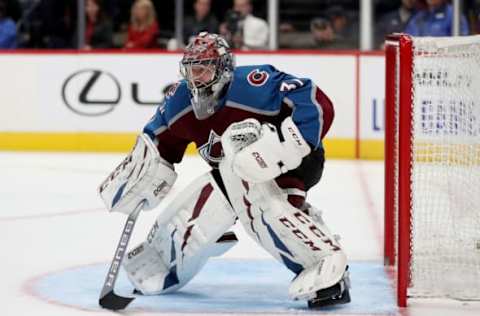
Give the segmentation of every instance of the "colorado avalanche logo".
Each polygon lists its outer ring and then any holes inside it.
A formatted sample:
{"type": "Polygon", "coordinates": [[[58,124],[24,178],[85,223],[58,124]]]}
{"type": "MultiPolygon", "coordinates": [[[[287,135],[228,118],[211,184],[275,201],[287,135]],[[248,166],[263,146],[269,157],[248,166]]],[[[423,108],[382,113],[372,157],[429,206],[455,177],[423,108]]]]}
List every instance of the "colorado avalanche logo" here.
{"type": "Polygon", "coordinates": [[[268,79],[269,78],[269,74],[265,71],[261,71],[258,69],[256,69],[252,71],[247,75],[247,81],[248,81],[250,85],[258,87],[264,85],[268,79]]]}
{"type": "Polygon", "coordinates": [[[221,142],[221,138],[215,131],[211,130],[209,136],[208,142],[199,147],[198,151],[201,157],[214,168],[218,168],[218,166],[223,157],[221,142]]]}

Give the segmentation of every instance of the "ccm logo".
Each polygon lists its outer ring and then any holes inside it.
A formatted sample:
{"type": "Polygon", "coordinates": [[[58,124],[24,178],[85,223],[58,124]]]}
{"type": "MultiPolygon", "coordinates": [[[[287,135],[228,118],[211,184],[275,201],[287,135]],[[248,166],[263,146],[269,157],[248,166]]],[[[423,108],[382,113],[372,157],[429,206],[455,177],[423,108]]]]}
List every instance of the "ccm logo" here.
{"type": "Polygon", "coordinates": [[[130,252],[128,254],[128,259],[131,259],[140,253],[144,250],[143,244],[134,249],[130,252]]]}
{"type": "Polygon", "coordinates": [[[288,126],[288,130],[290,134],[294,140],[297,144],[298,146],[302,146],[301,138],[300,138],[294,130],[293,128],[289,127],[288,126]]]}
{"type": "Polygon", "coordinates": [[[255,159],[258,164],[261,168],[268,168],[268,167],[264,160],[258,152],[252,152],[252,155],[255,159]]]}
{"type": "Polygon", "coordinates": [[[155,222],[147,237],[147,240],[149,244],[152,242],[155,236],[158,229],[159,229],[159,225],[157,221],[155,221],[155,222]]]}
{"type": "Polygon", "coordinates": [[[114,171],[110,173],[110,174],[104,182],[100,185],[100,190],[99,188],[100,193],[102,193],[104,189],[108,186],[108,184],[116,178],[121,171],[125,170],[126,166],[132,161],[132,156],[130,155],[128,156],[127,156],[121,164],[116,167],[114,171]]]}
{"type": "MultiPolygon", "coordinates": [[[[300,211],[295,213],[294,212],[294,216],[299,223],[299,225],[306,226],[308,227],[308,230],[321,240],[321,241],[330,246],[332,251],[337,251],[341,249],[331,240],[313,223],[300,211]]],[[[321,249],[315,245],[316,244],[291,221],[291,220],[284,216],[284,217],[279,218],[279,221],[286,227],[299,239],[305,244],[310,247],[311,250],[316,251],[320,251],[321,249]]]]}

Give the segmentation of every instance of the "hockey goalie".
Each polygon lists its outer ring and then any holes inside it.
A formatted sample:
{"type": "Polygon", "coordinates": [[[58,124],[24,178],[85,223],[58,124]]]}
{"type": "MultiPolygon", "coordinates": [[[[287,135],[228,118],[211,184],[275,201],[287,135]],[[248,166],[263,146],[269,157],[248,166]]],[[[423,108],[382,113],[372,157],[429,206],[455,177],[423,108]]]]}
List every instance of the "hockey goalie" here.
{"type": "Polygon", "coordinates": [[[255,241],[294,274],[288,292],[291,299],[307,301],[310,308],[349,302],[349,282],[346,256],[336,236],[331,233],[322,219],[320,211],[306,202],[307,191],[321,179],[324,163],[324,151],[322,139],[330,128],[334,115],[332,102],[310,79],[296,77],[278,70],[271,65],[235,66],[234,57],[225,40],[219,35],[202,32],[186,47],[180,66],[183,79],[172,87],[152,118],[146,125],[131,153],[100,187],[100,195],[109,210],[129,214],[142,202],[144,210],[154,209],[168,193],[176,178],[174,164],[180,163],[188,144],[194,141],[200,154],[212,168],[209,172],[196,179],[165,208],[161,210],[146,240],[127,254],[123,266],[136,291],[146,295],[155,295],[175,291],[187,284],[204,265],[209,257],[222,255],[236,244],[237,238],[229,229],[238,220],[255,241]]]}

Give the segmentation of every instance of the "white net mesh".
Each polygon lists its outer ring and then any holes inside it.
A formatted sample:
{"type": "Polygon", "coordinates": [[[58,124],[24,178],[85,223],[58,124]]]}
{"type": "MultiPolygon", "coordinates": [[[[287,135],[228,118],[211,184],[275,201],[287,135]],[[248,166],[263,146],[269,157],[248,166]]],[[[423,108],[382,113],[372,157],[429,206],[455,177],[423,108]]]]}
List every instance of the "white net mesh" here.
{"type": "Polygon", "coordinates": [[[413,130],[412,211],[412,234],[411,284],[408,292],[408,296],[447,297],[462,299],[480,299],[480,37],[466,37],[462,38],[413,38],[413,130]]]}

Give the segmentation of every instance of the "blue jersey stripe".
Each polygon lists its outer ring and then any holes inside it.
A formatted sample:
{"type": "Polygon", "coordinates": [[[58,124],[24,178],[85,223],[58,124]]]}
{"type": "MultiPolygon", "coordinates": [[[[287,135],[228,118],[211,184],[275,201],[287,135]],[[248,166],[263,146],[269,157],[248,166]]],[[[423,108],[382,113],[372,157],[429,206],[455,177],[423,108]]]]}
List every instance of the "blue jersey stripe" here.
{"type": "Polygon", "coordinates": [[[162,114],[160,110],[162,106],[158,107],[156,113],[146,125],[143,130],[144,133],[150,136],[150,138],[155,139],[155,137],[159,135],[167,129],[168,127],[162,114]]]}
{"type": "Polygon", "coordinates": [[[317,149],[321,144],[321,139],[323,124],[323,112],[322,107],[318,102],[316,98],[316,86],[308,79],[295,79],[298,80],[302,80],[303,85],[297,88],[285,92],[284,101],[287,105],[293,107],[292,119],[296,124],[305,139],[313,146],[317,149]]]}

